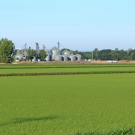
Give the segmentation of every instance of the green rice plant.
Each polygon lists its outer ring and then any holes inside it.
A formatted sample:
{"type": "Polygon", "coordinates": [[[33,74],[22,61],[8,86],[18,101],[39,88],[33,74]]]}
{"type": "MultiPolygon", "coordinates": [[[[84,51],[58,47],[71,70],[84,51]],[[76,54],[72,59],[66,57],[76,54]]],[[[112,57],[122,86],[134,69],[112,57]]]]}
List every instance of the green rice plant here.
{"type": "Polygon", "coordinates": [[[48,75],[73,75],[88,74],[115,74],[130,73],[135,73],[135,71],[92,71],[90,72],[50,72],[46,73],[48,72],[42,73],[8,73],[0,74],[0,77],[5,76],[33,76],[48,75]]]}
{"type": "Polygon", "coordinates": [[[0,135],[14,135],[18,134],[23,135],[23,134],[34,135],[44,134],[51,135],[69,135],[76,134],[80,135],[83,134],[87,135],[91,134],[96,135],[100,134],[107,135],[127,135],[134,134],[135,128],[133,127],[135,124],[135,93],[134,86],[135,74],[92,74],[90,75],[74,75],[66,76],[68,75],[42,76],[29,76],[7,77],[0,77],[0,135]]]}
{"type": "Polygon", "coordinates": [[[25,65],[22,64],[18,65],[10,65],[12,64],[8,65],[4,66],[6,65],[0,65],[0,69],[35,69],[38,68],[39,69],[46,68],[44,69],[49,68],[103,68],[107,67],[105,68],[110,67],[135,67],[135,65],[133,64],[124,64],[126,65],[120,64],[114,64],[110,65],[106,64],[102,65],[104,64],[100,65],[102,64],[95,65],[97,64],[93,65],[87,65],[83,64],[82,66],[82,64],[76,65],[34,65],[36,64],[29,65],[31,64],[27,65],[23,64],[25,65]]]}
{"type": "Polygon", "coordinates": [[[84,73],[88,72],[87,73],[112,73],[114,72],[115,73],[125,73],[123,72],[128,73],[128,72],[131,73],[129,72],[133,73],[135,71],[135,67],[105,67],[103,68],[48,68],[42,69],[44,68],[34,69],[0,69],[0,74],[8,74],[17,73],[15,74],[22,73],[32,73],[30,74],[35,73],[41,74],[52,73],[65,73],[65,74],[69,72],[71,74],[82,73],[86,72],[84,73]]]}
{"type": "Polygon", "coordinates": [[[76,133],[73,135],[131,135],[135,134],[135,127],[129,127],[131,128],[126,128],[114,130],[110,130],[110,131],[106,133],[105,131],[105,133],[94,131],[94,132],[80,133],[76,133]]]}

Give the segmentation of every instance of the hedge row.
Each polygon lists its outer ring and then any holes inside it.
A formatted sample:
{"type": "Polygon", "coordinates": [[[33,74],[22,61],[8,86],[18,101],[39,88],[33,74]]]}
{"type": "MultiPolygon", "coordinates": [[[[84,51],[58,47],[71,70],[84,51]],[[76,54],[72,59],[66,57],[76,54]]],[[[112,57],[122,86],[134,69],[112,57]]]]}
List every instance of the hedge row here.
{"type": "Polygon", "coordinates": [[[135,73],[135,71],[92,71],[90,72],[61,72],[47,73],[12,73],[0,74],[0,77],[5,76],[33,76],[48,75],[72,75],[87,74],[114,74],[129,73],[135,73]]]}

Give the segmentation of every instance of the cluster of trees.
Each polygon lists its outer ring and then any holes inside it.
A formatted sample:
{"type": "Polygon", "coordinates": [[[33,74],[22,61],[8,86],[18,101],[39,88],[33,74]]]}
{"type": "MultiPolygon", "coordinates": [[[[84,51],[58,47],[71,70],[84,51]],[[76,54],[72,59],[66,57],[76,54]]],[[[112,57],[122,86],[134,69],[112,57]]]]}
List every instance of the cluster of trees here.
{"type": "MultiPolygon", "coordinates": [[[[27,54],[28,52],[28,59],[31,60],[35,57],[40,59],[43,60],[47,57],[47,55],[45,51],[46,50],[40,50],[38,55],[37,52],[34,50],[28,50],[27,54]]],[[[27,59],[27,58],[26,57],[26,59],[27,59]]]]}
{"type": "MultiPolygon", "coordinates": [[[[9,41],[6,37],[5,40],[3,37],[0,41],[0,63],[10,63],[14,61],[14,57],[16,54],[16,52],[14,44],[10,39],[9,41]]],[[[38,53],[34,50],[28,50],[28,57],[25,59],[32,59],[35,57],[33,56],[40,58],[42,60],[44,60],[47,56],[46,52],[44,50],[40,50],[39,54],[36,54],[38,53]]]]}
{"type": "Polygon", "coordinates": [[[13,61],[14,61],[14,56],[16,53],[15,47],[13,42],[12,41],[7,39],[7,38],[4,39],[3,37],[0,41],[0,63],[9,63],[13,61]]]}

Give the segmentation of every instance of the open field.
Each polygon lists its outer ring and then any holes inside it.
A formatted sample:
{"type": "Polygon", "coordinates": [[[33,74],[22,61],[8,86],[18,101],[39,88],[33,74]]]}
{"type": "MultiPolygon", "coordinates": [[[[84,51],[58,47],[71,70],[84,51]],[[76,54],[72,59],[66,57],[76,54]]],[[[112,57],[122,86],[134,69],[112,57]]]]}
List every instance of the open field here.
{"type": "Polygon", "coordinates": [[[17,134],[22,135],[37,135],[41,134],[54,135],[68,135],[72,133],[93,131],[97,131],[105,133],[111,130],[121,129],[125,127],[131,127],[135,125],[135,93],[134,86],[135,74],[102,74],[98,75],[89,75],[53,76],[15,77],[1,77],[0,80],[0,135],[13,135],[17,134]]]}

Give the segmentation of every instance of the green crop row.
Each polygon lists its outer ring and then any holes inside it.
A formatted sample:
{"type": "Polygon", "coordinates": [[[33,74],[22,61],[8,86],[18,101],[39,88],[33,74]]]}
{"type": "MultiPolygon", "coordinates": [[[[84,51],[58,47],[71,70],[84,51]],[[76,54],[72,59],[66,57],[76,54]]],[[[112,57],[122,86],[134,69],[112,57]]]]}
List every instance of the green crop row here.
{"type": "Polygon", "coordinates": [[[33,76],[48,75],[72,75],[87,74],[114,74],[129,73],[135,73],[135,71],[92,71],[90,72],[54,72],[50,73],[52,72],[48,73],[10,73],[0,74],[0,77],[5,76],[33,76]]]}
{"type": "Polygon", "coordinates": [[[72,65],[66,66],[68,65],[64,66],[66,65],[60,65],[62,66],[58,65],[59,66],[54,65],[50,66],[51,65],[47,66],[46,65],[38,66],[39,65],[32,66],[34,65],[30,66],[31,65],[25,66],[27,65],[23,66],[22,65],[18,66],[0,66],[0,69],[28,69],[43,68],[98,68],[113,67],[135,67],[135,65],[131,64],[133,65],[126,64],[128,65],[124,65],[118,64],[120,65],[72,65]]]}
{"type": "Polygon", "coordinates": [[[76,72],[92,72],[99,71],[97,72],[106,71],[106,72],[113,71],[127,71],[125,72],[131,71],[135,71],[135,67],[118,67],[114,68],[110,67],[111,68],[106,67],[108,68],[52,68],[48,69],[50,68],[42,69],[0,69],[0,74],[4,74],[15,73],[56,73],[60,72],[64,73],[71,72],[75,73],[76,72]]]}

